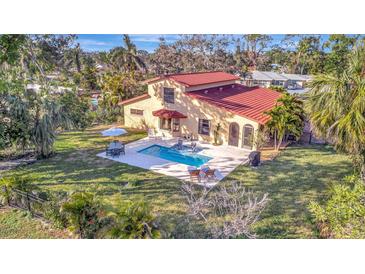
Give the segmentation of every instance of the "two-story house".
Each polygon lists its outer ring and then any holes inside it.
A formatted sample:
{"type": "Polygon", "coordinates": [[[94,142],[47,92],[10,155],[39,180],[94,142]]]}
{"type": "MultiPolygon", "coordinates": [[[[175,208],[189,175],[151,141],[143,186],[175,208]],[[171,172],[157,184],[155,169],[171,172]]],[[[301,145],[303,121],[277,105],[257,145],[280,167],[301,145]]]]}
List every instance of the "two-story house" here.
{"type": "Polygon", "coordinates": [[[153,128],[162,135],[171,137],[190,136],[201,141],[214,142],[214,133],[219,126],[218,137],[221,144],[254,149],[255,132],[271,118],[264,113],[273,107],[281,94],[270,89],[257,87],[249,87],[239,84],[240,77],[223,72],[204,72],[200,73],[190,73],[165,75],[148,80],[148,93],[119,103],[124,106],[124,118],[125,126],[139,128],[153,128]]]}

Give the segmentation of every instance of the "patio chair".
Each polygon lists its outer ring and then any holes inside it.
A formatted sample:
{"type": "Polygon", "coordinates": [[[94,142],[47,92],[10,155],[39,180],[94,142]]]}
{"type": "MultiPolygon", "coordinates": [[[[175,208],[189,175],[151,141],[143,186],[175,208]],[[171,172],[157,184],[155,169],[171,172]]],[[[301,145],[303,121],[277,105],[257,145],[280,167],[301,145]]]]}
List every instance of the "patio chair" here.
{"type": "Polygon", "coordinates": [[[197,150],[197,143],[195,142],[191,142],[191,146],[192,152],[196,152],[197,150]]]}
{"type": "Polygon", "coordinates": [[[207,166],[202,166],[201,171],[201,176],[206,179],[209,180],[213,179],[217,179],[215,174],[216,170],[217,169],[212,169],[207,166]]]}
{"type": "Polygon", "coordinates": [[[155,139],[156,137],[155,130],[153,128],[149,128],[148,131],[148,135],[149,139],[155,139]]]}
{"type": "Polygon", "coordinates": [[[106,155],[107,156],[112,156],[112,150],[114,150],[108,147],[110,146],[106,146],[106,151],[105,149],[106,155]]]}
{"type": "Polygon", "coordinates": [[[193,180],[196,179],[199,184],[201,182],[200,171],[199,169],[194,169],[196,170],[188,170],[190,177],[191,182],[195,181],[193,180]]]}

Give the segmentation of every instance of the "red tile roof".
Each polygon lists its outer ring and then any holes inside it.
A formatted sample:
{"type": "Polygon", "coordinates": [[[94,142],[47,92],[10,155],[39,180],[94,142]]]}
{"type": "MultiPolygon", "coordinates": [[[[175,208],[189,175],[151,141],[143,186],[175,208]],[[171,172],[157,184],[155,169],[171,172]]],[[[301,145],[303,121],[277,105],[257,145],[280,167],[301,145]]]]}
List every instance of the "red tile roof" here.
{"type": "Polygon", "coordinates": [[[204,101],[217,107],[223,108],[235,114],[248,118],[262,124],[264,124],[271,119],[264,112],[274,108],[278,98],[280,98],[282,94],[278,92],[269,89],[256,87],[249,87],[238,84],[229,85],[189,92],[185,93],[189,96],[204,101]]]}
{"type": "Polygon", "coordinates": [[[170,118],[187,118],[187,116],[177,111],[173,110],[163,109],[159,109],[161,110],[154,111],[151,113],[155,116],[169,119],[170,118]]]}
{"type": "Polygon", "coordinates": [[[142,100],[144,100],[150,98],[150,95],[146,93],[146,94],[141,95],[133,98],[121,101],[117,104],[121,105],[125,105],[136,102],[142,100]]]}
{"type": "Polygon", "coordinates": [[[171,79],[185,86],[189,87],[201,85],[208,84],[223,82],[228,81],[238,80],[241,78],[239,77],[228,73],[216,71],[218,72],[207,72],[191,73],[187,73],[175,74],[165,75],[148,80],[147,79],[147,83],[151,83],[164,79],[171,79]]]}

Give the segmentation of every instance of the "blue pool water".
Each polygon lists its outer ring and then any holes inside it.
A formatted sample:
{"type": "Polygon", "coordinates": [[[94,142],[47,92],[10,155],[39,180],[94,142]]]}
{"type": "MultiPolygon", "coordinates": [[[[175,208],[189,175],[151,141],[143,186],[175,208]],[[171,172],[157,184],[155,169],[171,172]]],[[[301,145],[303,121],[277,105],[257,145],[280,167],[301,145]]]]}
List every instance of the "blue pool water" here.
{"type": "Polygon", "coordinates": [[[199,167],[207,162],[213,158],[207,156],[201,155],[187,151],[179,151],[172,148],[170,148],[158,145],[153,145],[151,146],[146,148],[139,151],[138,152],[171,161],[181,163],[187,165],[198,167],[199,167]]]}

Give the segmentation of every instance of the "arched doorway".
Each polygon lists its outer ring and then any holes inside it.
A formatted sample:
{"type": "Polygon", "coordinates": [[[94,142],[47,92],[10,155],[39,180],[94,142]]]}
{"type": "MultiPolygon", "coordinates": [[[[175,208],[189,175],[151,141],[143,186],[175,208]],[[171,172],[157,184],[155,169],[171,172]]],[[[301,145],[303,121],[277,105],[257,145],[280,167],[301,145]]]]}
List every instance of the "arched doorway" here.
{"type": "Polygon", "coordinates": [[[238,124],[234,122],[235,123],[231,123],[229,127],[229,137],[228,144],[232,146],[238,146],[239,138],[239,126],[238,124]]]}
{"type": "Polygon", "coordinates": [[[254,129],[252,125],[246,124],[245,126],[244,124],[243,130],[242,147],[245,148],[250,149],[250,151],[253,147],[254,133],[254,129]]]}

